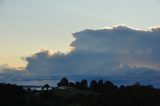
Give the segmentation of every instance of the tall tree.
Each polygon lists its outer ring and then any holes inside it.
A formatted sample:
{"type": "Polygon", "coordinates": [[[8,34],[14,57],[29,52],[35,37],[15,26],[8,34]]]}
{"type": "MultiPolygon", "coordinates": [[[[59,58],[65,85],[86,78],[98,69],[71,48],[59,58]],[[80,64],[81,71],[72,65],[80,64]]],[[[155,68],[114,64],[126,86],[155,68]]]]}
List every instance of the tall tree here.
{"type": "Polygon", "coordinates": [[[57,83],[57,85],[58,87],[63,86],[69,86],[69,82],[67,78],[65,78],[65,77],[61,79],[59,83],[57,83]]]}

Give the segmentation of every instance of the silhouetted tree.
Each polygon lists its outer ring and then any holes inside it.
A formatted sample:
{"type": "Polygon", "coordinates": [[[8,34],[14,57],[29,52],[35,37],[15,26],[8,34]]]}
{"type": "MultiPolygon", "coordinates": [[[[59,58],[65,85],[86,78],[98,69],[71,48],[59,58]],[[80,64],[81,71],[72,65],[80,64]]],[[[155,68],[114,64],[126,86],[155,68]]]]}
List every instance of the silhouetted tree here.
{"type": "Polygon", "coordinates": [[[92,80],[90,83],[90,89],[93,91],[97,91],[98,86],[98,82],[97,84],[96,80],[92,80]]]}
{"type": "MultiPolygon", "coordinates": [[[[43,106],[160,106],[160,89],[156,87],[156,89],[152,86],[151,85],[145,86],[139,84],[135,84],[126,86],[120,86],[119,88],[112,83],[113,82],[107,81],[103,82],[103,80],[99,80],[98,83],[95,79],[90,82],[90,89],[88,89],[84,91],[80,91],[79,89],[83,89],[87,84],[87,80],[83,80],[74,84],[75,83],[71,82],[70,81],[69,86],[74,86],[75,88],[76,89],[71,89],[63,90],[59,89],[51,90],[30,90],[32,89],[24,90],[22,86],[18,86],[13,84],[0,83],[0,106],[11,106],[9,105],[18,106],[38,106],[36,105],[43,106]]],[[[61,84],[64,85],[68,85],[68,84],[65,83],[69,81],[67,79],[67,81],[63,79],[61,84]]],[[[46,89],[49,88],[48,86],[46,89]]]]}
{"type": "Polygon", "coordinates": [[[99,85],[103,85],[103,80],[102,79],[98,81],[98,83],[99,85]]]}
{"type": "Polygon", "coordinates": [[[62,78],[58,84],[57,83],[58,87],[63,86],[69,86],[69,82],[67,78],[63,77],[65,78],[62,78]]]}
{"type": "Polygon", "coordinates": [[[42,87],[45,89],[45,87],[47,91],[48,90],[50,86],[48,85],[50,84],[46,84],[42,87]]]}
{"type": "Polygon", "coordinates": [[[113,84],[112,82],[108,81],[107,80],[104,84],[104,86],[107,92],[108,91],[110,93],[115,93],[116,92],[118,87],[113,84]]]}
{"type": "Polygon", "coordinates": [[[82,90],[87,90],[88,86],[88,81],[84,79],[84,80],[81,81],[81,86],[82,90]]]}
{"type": "Polygon", "coordinates": [[[81,84],[82,83],[77,81],[75,84],[75,87],[78,89],[82,89],[81,84]]]}
{"type": "Polygon", "coordinates": [[[113,87],[115,85],[113,83],[109,81],[105,81],[104,85],[105,84],[107,86],[113,87]]]}
{"type": "Polygon", "coordinates": [[[75,84],[73,82],[69,82],[69,86],[71,87],[75,87],[75,84]]]}
{"type": "Polygon", "coordinates": [[[12,85],[13,84],[0,83],[0,106],[16,105],[20,106],[19,105],[21,104],[23,105],[27,102],[25,102],[25,97],[24,97],[27,92],[23,88],[22,86],[18,86],[14,84],[12,85]]]}
{"type": "Polygon", "coordinates": [[[98,81],[97,90],[98,92],[102,92],[101,93],[106,91],[106,90],[103,80],[102,79],[98,81]]]}

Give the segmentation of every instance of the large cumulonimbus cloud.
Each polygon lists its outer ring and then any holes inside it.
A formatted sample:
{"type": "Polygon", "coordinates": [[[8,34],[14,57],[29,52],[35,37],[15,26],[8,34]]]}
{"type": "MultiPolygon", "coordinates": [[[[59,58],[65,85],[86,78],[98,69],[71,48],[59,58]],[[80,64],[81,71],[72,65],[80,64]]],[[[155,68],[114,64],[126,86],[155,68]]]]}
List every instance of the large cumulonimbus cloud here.
{"type": "Polygon", "coordinates": [[[92,30],[89,29],[79,32],[73,34],[76,39],[71,45],[76,48],[75,49],[74,51],[81,51],[89,53],[96,53],[109,54],[113,55],[112,57],[113,59],[115,54],[117,60],[118,59],[119,59],[123,65],[125,63],[130,65],[139,67],[139,66],[157,69],[160,69],[160,46],[159,48],[160,42],[160,28],[153,28],[147,31],[139,30],[135,30],[135,29],[124,26],[118,26],[110,29],[106,29],[92,30]]]}
{"type": "Polygon", "coordinates": [[[80,75],[101,76],[115,80],[126,82],[133,81],[139,81],[147,83],[156,85],[160,80],[159,75],[160,77],[160,46],[159,48],[160,42],[160,27],[156,27],[145,31],[141,30],[134,29],[126,26],[113,26],[115,27],[94,30],[92,29],[87,29],[79,32],[73,33],[75,40],[70,44],[74,49],[67,54],[62,53],[58,53],[50,54],[49,51],[42,51],[31,56],[26,58],[27,63],[28,62],[27,66],[23,72],[23,77],[27,80],[32,80],[36,79],[38,80],[47,79],[52,79],[53,76],[80,75]]]}

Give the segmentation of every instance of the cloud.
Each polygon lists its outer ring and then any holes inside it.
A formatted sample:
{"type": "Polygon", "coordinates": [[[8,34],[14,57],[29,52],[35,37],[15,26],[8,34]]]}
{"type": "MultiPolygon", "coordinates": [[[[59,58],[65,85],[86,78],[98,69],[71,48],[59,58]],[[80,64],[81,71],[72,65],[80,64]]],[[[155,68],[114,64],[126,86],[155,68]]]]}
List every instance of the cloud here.
{"type": "Polygon", "coordinates": [[[26,71],[22,71],[18,69],[11,67],[8,65],[0,65],[0,78],[1,82],[8,82],[20,80],[23,78],[24,80],[24,77],[28,77],[26,75],[27,72],[26,71]]]}
{"type": "Polygon", "coordinates": [[[110,79],[114,81],[127,83],[129,82],[142,81],[140,82],[156,85],[160,80],[160,47],[159,49],[160,41],[160,27],[155,27],[148,30],[140,30],[132,28],[125,26],[120,25],[109,28],[99,29],[94,30],[90,29],[83,30],[79,32],[73,33],[75,40],[70,44],[74,49],[67,54],[59,52],[52,54],[46,50],[36,53],[33,55],[26,58],[27,64],[26,68],[20,72],[11,72],[5,71],[6,73],[0,73],[0,79],[2,79],[2,76],[7,76],[10,72],[11,79],[14,80],[18,77],[18,80],[51,80],[55,78],[55,76],[74,76],[80,75],[78,76],[84,77],[81,75],[93,76],[97,76],[110,79]]]}
{"type": "Polygon", "coordinates": [[[160,49],[158,45],[160,45],[160,29],[159,27],[150,29],[151,30],[146,31],[133,29],[125,26],[118,26],[113,28],[105,29],[94,30],[90,29],[84,30],[73,34],[76,39],[76,40],[70,45],[74,47],[76,51],[80,51],[91,52],[96,53],[94,52],[105,53],[109,53],[114,54],[119,57],[122,62],[125,63],[133,65],[136,64],[147,67],[158,68],[159,70],[160,66],[159,68],[160,59],[157,57],[159,57],[160,49]]]}

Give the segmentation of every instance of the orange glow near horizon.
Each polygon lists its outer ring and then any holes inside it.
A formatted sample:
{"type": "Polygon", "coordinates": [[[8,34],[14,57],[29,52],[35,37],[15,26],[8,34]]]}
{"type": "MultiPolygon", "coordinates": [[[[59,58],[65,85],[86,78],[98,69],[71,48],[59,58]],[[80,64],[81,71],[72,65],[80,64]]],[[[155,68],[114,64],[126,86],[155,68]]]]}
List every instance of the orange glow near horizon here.
{"type": "Polygon", "coordinates": [[[49,55],[52,55],[57,52],[61,52],[66,54],[73,50],[73,47],[67,47],[69,48],[65,48],[62,50],[53,51],[49,49],[44,48],[46,49],[42,48],[44,49],[39,49],[38,51],[32,52],[33,53],[26,55],[28,56],[17,56],[19,55],[15,56],[2,56],[0,57],[1,61],[0,59],[0,65],[6,65],[17,68],[22,67],[26,67],[27,63],[27,61],[25,61],[25,58],[29,56],[34,55],[36,53],[44,51],[48,51],[49,55]]]}

